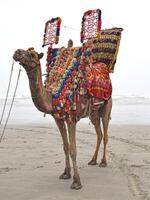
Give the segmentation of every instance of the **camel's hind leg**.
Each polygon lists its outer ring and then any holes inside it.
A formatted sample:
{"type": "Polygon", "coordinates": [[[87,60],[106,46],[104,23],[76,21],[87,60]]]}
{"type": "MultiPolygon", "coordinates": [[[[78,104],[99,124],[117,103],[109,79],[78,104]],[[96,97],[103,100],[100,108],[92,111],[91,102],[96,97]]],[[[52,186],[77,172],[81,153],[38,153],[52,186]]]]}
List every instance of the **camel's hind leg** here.
{"type": "Polygon", "coordinates": [[[112,106],[112,99],[110,98],[106,104],[104,106],[102,112],[102,116],[103,132],[104,136],[103,137],[104,148],[103,155],[101,162],[99,166],[102,167],[106,167],[107,165],[106,153],[106,149],[108,141],[108,127],[110,119],[111,112],[112,106]]]}
{"type": "Polygon", "coordinates": [[[67,132],[66,127],[64,121],[64,120],[59,119],[55,119],[57,125],[61,134],[63,142],[63,146],[65,154],[66,166],[64,171],[62,175],[61,174],[59,178],[62,179],[67,179],[71,178],[71,172],[70,174],[71,170],[69,156],[69,145],[67,136],[67,132]]]}
{"type": "Polygon", "coordinates": [[[100,123],[99,123],[95,125],[94,125],[97,136],[97,139],[95,152],[91,160],[88,164],[89,165],[96,165],[97,163],[97,159],[98,153],[102,138],[103,137],[100,125],[100,123]]]}
{"type": "Polygon", "coordinates": [[[96,104],[98,105],[92,105],[91,109],[90,116],[89,116],[91,121],[94,126],[96,132],[97,138],[96,147],[95,152],[91,160],[88,164],[91,165],[96,165],[97,163],[97,158],[100,145],[103,137],[101,128],[100,123],[100,109],[102,105],[100,104],[96,104]]]}

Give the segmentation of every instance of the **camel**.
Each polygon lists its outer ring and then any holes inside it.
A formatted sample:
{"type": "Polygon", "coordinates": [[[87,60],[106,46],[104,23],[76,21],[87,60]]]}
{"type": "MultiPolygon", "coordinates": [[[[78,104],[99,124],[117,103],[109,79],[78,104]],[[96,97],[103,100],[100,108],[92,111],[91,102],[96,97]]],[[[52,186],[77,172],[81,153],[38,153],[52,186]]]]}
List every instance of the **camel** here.
{"type": "MultiPolygon", "coordinates": [[[[14,60],[19,62],[20,65],[22,65],[26,72],[29,80],[29,84],[32,98],[34,104],[38,110],[44,113],[52,114],[52,97],[50,93],[46,89],[42,82],[42,76],[40,60],[43,56],[43,53],[38,54],[32,47],[31,49],[25,50],[20,49],[16,50],[13,56],[14,60]]],[[[70,156],[72,160],[73,170],[73,182],[71,185],[71,189],[78,189],[82,188],[81,182],[77,165],[76,156],[77,158],[76,141],[76,127],[77,121],[70,121],[69,118],[58,118],[53,116],[60,132],[63,142],[63,147],[65,155],[65,167],[64,171],[59,178],[65,180],[71,178],[71,173],[70,156]],[[68,138],[69,135],[69,140],[68,138]]],[[[91,165],[97,165],[97,158],[99,149],[102,139],[104,144],[103,155],[99,166],[103,167],[107,167],[106,150],[108,139],[108,128],[110,117],[112,106],[112,97],[105,101],[103,100],[99,103],[92,104],[91,98],[84,98],[84,102],[88,103],[91,109],[90,112],[85,113],[87,117],[89,116],[92,123],[93,123],[96,133],[97,139],[96,144],[96,148],[94,154],[92,158],[88,164],[91,165]],[[103,126],[103,133],[101,126],[101,121],[103,126]]],[[[77,117],[81,119],[85,110],[81,110],[81,111],[77,117]]]]}

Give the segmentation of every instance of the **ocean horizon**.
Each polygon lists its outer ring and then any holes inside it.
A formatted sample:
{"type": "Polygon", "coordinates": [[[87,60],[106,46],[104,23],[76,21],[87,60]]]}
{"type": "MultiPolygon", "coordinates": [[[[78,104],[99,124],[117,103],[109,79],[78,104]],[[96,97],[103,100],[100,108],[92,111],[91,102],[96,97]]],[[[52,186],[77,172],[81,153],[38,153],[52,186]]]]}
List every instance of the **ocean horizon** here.
{"type": "MultiPolygon", "coordinates": [[[[111,118],[112,118],[110,123],[113,124],[131,124],[136,125],[134,124],[143,125],[150,125],[150,97],[133,95],[114,95],[113,98],[113,104],[111,118]]],[[[13,124],[42,123],[54,123],[54,120],[52,116],[48,115],[47,114],[45,118],[43,113],[41,112],[36,109],[32,101],[31,97],[27,96],[17,96],[15,99],[11,113],[8,123],[9,124],[13,124]]],[[[7,104],[3,120],[2,125],[4,124],[7,118],[10,107],[12,101],[12,97],[8,97],[7,104]]],[[[0,118],[2,113],[5,100],[6,99],[2,97],[1,99],[0,97],[0,118]]],[[[79,121],[81,121],[81,123],[89,123],[89,118],[85,118],[79,121]]]]}

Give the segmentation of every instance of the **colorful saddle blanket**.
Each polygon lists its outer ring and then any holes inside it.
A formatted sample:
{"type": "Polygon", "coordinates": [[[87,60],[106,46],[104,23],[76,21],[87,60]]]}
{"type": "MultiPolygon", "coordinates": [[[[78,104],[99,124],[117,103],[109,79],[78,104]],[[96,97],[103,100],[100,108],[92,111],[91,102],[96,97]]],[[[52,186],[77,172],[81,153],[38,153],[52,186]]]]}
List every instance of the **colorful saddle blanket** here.
{"type": "Polygon", "coordinates": [[[79,70],[80,63],[81,49],[79,48],[71,48],[69,49],[63,48],[59,49],[52,49],[50,55],[48,62],[48,64],[47,73],[48,73],[46,81],[46,89],[52,93],[53,104],[53,108],[54,108],[53,112],[58,114],[59,113],[65,112],[69,113],[74,110],[76,110],[77,95],[78,93],[80,81],[79,70]]]}

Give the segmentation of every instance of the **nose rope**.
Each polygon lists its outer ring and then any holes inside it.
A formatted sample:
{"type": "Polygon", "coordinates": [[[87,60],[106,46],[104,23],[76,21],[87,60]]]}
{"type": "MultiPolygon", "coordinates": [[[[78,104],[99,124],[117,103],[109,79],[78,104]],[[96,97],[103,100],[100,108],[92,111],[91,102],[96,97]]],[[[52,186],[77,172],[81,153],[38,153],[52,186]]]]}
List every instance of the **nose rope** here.
{"type": "Polygon", "coordinates": [[[21,66],[18,73],[18,75],[15,88],[12,100],[9,111],[5,124],[3,128],[2,135],[1,133],[0,140],[0,144],[4,135],[7,124],[10,116],[13,105],[15,98],[18,85],[21,71],[21,66]]]}

